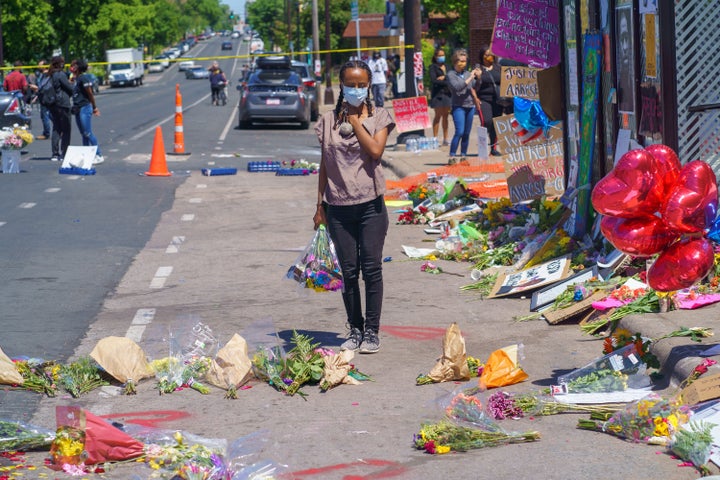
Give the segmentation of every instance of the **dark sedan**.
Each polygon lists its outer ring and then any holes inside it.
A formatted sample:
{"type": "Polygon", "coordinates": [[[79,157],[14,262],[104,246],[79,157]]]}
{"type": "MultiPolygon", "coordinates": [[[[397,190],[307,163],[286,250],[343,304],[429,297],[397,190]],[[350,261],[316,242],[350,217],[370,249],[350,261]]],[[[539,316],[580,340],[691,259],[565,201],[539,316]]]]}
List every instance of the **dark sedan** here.
{"type": "Polygon", "coordinates": [[[21,96],[15,92],[10,92],[0,91],[0,128],[11,128],[15,125],[26,126],[31,126],[31,120],[30,116],[26,114],[26,105],[21,96]]]}
{"type": "Polygon", "coordinates": [[[311,117],[311,104],[306,88],[298,74],[291,68],[289,59],[285,57],[264,57],[258,60],[258,69],[250,75],[250,79],[237,87],[240,93],[239,110],[239,125],[240,129],[250,127],[253,122],[299,122],[301,128],[305,129],[309,128],[311,117]]]}

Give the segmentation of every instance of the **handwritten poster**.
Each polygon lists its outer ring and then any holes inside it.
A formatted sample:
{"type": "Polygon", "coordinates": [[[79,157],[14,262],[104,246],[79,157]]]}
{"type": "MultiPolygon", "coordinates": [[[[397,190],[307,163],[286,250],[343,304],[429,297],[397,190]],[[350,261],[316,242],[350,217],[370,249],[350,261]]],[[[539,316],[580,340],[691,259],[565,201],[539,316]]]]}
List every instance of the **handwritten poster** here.
{"type": "Polygon", "coordinates": [[[502,158],[509,187],[514,184],[517,188],[511,189],[511,201],[513,197],[518,201],[545,195],[552,197],[561,196],[565,190],[565,182],[563,136],[563,124],[559,123],[550,129],[547,138],[543,135],[522,145],[511,125],[512,115],[506,115],[494,118],[494,125],[496,130],[499,148],[505,153],[502,158]],[[537,192],[541,186],[545,187],[542,192],[537,192]]]}
{"type": "Polygon", "coordinates": [[[502,67],[501,74],[500,97],[519,97],[532,100],[539,100],[539,92],[537,79],[538,69],[527,67],[515,66],[509,67],[502,67]]]}
{"type": "Polygon", "coordinates": [[[427,98],[424,96],[417,97],[405,98],[392,101],[396,125],[397,132],[401,133],[406,131],[423,130],[431,127],[431,122],[428,110],[427,98]]]}
{"type": "Polygon", "coordinates": [[[559,23],[558,0],[499,0],[491,47],[492,52],[497,56],[514,60],[542,69],[557,65],[560,61],[559,38],[560,28],[559,23]]]}

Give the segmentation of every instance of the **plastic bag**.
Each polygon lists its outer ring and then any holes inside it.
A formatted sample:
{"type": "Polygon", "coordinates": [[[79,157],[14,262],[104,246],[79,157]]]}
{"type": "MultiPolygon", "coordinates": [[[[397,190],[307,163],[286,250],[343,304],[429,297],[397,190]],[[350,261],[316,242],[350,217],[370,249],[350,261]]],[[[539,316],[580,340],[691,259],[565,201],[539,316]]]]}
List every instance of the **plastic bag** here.
{"type": "Polygon", "coordinates": [[[272,459],[270,454],[266,452],[266,446],[270,440],[268,431],[262,430],[232,441],[227,450],[226,459],[227,471],[231,480],[269,480],[277,478],[283,478],[289,474],[289,467],[272,459]]]}
{"type": "Polygon", "coordinates": [[[0,419],[0,452],[18,451],[22,451],[38,449],[49,447],[55,438],[55,431],[26,423],[8,419],[0,419]]]}
{"type": "Polygon", "coordinates": [[[528,376],[518,364],[523,357],[522,351],[523,349],[523,344],[516,344],[495,351],[491,353],[484,367],[479,380],[480,387],[487,389],[510,385],[526,380],[528,376]]]}
{"type": "Polygon", "coordinates": [[[344,286],[341,270],[335,248],[324,225],[320,225],[316,231],[313,238],[306,248],[286,274],[286,278],[294,280],[303,286],[319,292],[343,290],[344,286]]]}
{"type": "Polygon", "coordinates": [[[646,374],[647,366],[641,359],[634,344],[628,344],[626,346],[597,359],[583,367],[558,378],[559,384],[553,388],[553,394],[610,392],[623,391],[629,388],[638,389],[644,388],[650,385],[650,377],[646,374]]]}

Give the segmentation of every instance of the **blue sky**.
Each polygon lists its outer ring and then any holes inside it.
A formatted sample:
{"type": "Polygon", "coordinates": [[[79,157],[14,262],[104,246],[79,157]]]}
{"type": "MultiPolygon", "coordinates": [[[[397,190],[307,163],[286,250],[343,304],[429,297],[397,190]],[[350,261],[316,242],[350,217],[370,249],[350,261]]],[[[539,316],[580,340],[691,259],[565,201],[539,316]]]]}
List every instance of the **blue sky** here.
{"type": "Polygon", "coordinates": [[[245,0],[223,0],[222,3],[228,5],[232,11],[233,11],[237,14],[242,16],[244,12],[244,10],[245,0]]]}

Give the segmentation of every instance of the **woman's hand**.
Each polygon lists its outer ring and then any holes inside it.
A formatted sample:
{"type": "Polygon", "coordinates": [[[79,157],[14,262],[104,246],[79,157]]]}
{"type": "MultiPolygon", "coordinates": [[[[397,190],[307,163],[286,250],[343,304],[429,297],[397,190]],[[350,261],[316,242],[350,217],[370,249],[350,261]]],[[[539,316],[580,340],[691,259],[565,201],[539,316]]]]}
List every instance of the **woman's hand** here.
{"type": "Polygon", "coordinates": [[[318,205],[316,209],[315,215],[313,216],[314,228],[316,230],[318,229],[320,225],[324,225],[328,222],[326,220],[324,207],[322,205],[318,205]]]}

